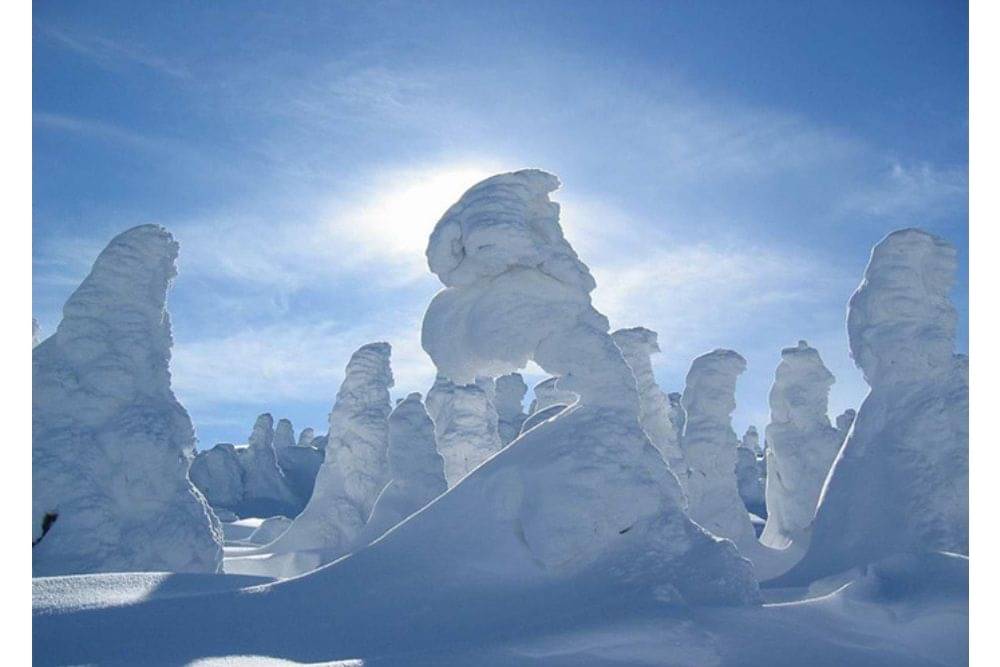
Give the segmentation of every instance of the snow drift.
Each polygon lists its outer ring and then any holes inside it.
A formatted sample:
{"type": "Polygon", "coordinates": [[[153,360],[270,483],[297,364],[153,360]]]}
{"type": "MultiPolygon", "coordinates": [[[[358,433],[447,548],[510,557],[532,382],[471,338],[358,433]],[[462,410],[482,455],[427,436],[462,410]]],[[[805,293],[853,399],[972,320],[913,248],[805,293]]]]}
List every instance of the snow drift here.
{"type": "Polygon", "coordinates": [[[172,337],[165,296],[176,271],[178,245],[164,228],[146,224],[120,234],[101,252],[91,271],[64,306],[63,317],[55,333],[33,349],[32,478],[33,572],[34,576],[115,571],[216,572],[221,562],[221,536],[218,523],[201,494],[188,482],[187,471],[194,447],[194,431],[188,415],[171,391],[169,365],[172,337]]]}

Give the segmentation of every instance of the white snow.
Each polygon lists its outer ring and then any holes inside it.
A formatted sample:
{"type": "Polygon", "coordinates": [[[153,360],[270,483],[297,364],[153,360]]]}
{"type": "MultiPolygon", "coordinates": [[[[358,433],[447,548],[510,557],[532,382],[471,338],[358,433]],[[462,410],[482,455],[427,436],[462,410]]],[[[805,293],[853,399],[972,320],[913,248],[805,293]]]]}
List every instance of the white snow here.
{"type": "Polygon", "coordinates": [[[295,446],[296,442],[293,425],[290,420],[284,418],[279,420],[274,430],[273,447],[276,451],[282,448],[295,446]]]}
{"type": "Polygon", "coordinates": [[[679,475],[684,474],[685,466],[679,440],[680,436],[671,419],[671,404],[667,396],[656,383],[651,361],[651,355],[660,352],[657,333],[642,327],[622,329],[612,332],[612,338],[622,352],[636,379],[640,400],[640,423],[654,445],[674,472],[679,475]]]}
{"type": "Polygon", "coordinates": [[[243,470],[235,446],[229,443],[220,443],[208,450],[198,452],[191,464],[188,475],[192,483],[204,496],[213,509],[226,509],[234,512],[241,507],[244,497],[243,470]]]}
{"type": "Polygon", "coordinates": [[[935,551],[968,553],[968,357],[954,354],[956,312],[949,298],[956,268],[956,251],[948,242],[920,230],[908,229],[891,233],[874,247],[863,281],[849,301],[848,332],[852,355],[871,388],[827,479],[814,520],[809,548],[802,561],[774,585],[797,585],[896,554],[935,551]]]}
{"type": "Polygon", "coordinates": [[[36,317],[32,317],[32,348],[36,347],[42,340],[41,329],[40,325],[36,317]]]}
{"type": "Polygon", "coordinates": [[[493,400],[499,419],[498,427],[500,440],[503,445],[507,445],[517,437],[527,416],[524,410],[524,398],[528,388],[520,373],[511,373],[497,378],[495,382],[495,395],[493,400]]]}
{"type": "Polygon", "coordinates": [[[165,296],[174,276],[178,245],[164,228],[145,224],[116,236],[97,258],[90,273],[64,305],[63,318],[54,334],[33,349],[32,531],[34,576],[116,571],[216,572],[221,564],[221,533],[217,519],[188,480],[187,471],[194,448],[194,432],[189,416],[171,391],[169,365],[172,337],[165,296]]]}
{"type": "MultiPolygon", "coordinates": [[[[275,436],[273,417],[267,412],[258,416],[246,447],[237,448],[237,453],[243,473],[244,489],[243,506],[258,516],[267,516],[273,513],[279,513],[294,516],[301,507],[300,499],[296,496],[278,465],[274,444],[275,436]]],[[[291,434],[286,433],[286,442],[291,440],[291,434]]]]}
{"type": "Polygon", "coordinates": [[[260,524],[246,539],[247,542],[257,545],[265,545],[270,543],[276,539],[288,529],[292,522],[288,517],[277,515],[263,520],[260,524]]]}
{"type": "Polygon", "coordinates": [[[534,415],[555,405],[567,406],[575,403],[578,397],[575,393],[557,387],[558,377],[551,377],[535,385],[533,389],[534,397],[529,409],[529,415],[534,415]]]}
{"type": "Polygon", "coordinates": [[[388,440],[388,416],[391,411],[389,389],[394,385],[390,364],[391,346],[383,341],[364,345],[353,354],[345,370],[345,376],[330,416],[330,431],[323,464],[320,468],[310,502],[283,534],[263,551],[227,560],[226,571],[232,573],[259,574],[285,577],[303,573],[344,554],[354,543],[368,519],[376,499],[389,480],[387,456],[388,440]]]}
{"type": "Polygon", "coordinates": [[[315,437],[314,429],[310,427],[307,427],[300,432],[298,440],[297,445],[302,447],[311,446],[313,441],[315,437]]]}
{"type": "Polygon", "coordinates": [[[825,366],[817,350],[809,346],[806,341],[799,341],[798,346],[782,349],[782,356],[769,397],[771,420],[765,431],[768,448],[766,453],[768,477],[766,486],[767,524],[761,538],[763,544],[776,548],[784,548],[794,541],[807,539],[806,534],[814,516],[819,496],[833,461],[843,441],[843,434],[831,425],[828,415],[828,397],[835,378],[825,366]]]}
{"type": "Polygon", "coordinates": [[[487,393],[480,384],[457,385],[439,374],[427,395],[427,410],[434,422],[437,448],[444,461],[444,471],[449,486],[454,486],[471,471],[503,447],[499,432],[499,416],[487,393]]]}

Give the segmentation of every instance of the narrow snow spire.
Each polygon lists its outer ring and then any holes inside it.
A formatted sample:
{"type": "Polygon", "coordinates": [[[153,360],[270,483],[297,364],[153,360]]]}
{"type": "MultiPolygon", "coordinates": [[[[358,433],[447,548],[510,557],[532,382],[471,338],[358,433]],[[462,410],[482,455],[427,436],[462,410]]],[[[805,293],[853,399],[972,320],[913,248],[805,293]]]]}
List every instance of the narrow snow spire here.
{"type": "Polygon", "coordinates": [[[302,430],[299,435],[297,446],[303,447],[310,446],[315,436],[314,428],[308,427],[302,430]]]}
{"type": "Polygon", "coordinates": [[[813,518],[821,490],[844,437],[830,423],[828,415],[828,397],[835,378],[825,366],[818,352],[804,341],[799,341],[797,347],[783,349],[769,398],[771,421],[766,428],[768,477],[766,485],[767,523],[760,540],[763,544],[776,548],[783,548],[793,541],[805,539],[805,534],[813,518]]]}
{"type": "Polygon", "coordinates": [[[763,451],[760,440],[758,431],[755,425],[750,425],[747,429],[742,437],[742,446],[748,449],[758,456],[762,455],[763,451]]]}
{"type": "Polygon", "coordinates": [[[494,404],[498,414],[500,439],[503,445],[508,444],[517,437],[527,416],[524,411],[524,398],[528,388],[520,373],[512,373],[496,378],[494,404]]]}
{"type": "Polygon", "coordinates": [[[944,551],[968,554],[968,357],[954,354],[956,312],[949,299],[957,266],[956,250],[944,240],[915,228],[893,232],[874,247],[862,282],[849,301],[848,332],[852,356],[872,389],[860,408],[827,479],[815,515],[808,552],[798,565],[774,583],[778,585],[798,585],[897,554],[944,551]]]}
{"type": "Polygon", "coordinates": [[[194,432],[189,416],[171,391],[169,365],[172,338],[165,297],[176,272],[177,243],[163,227],[145,224],[116,236],[98,257],[89,275],[68,299],[56,332],[33,349],[33,487],[32,508],[34,576],[116,571],[216,572],[221,564],[221,536],[217,520],[187,478],[187,470],[194,448],[194,432]]]}
{"type": "Polygon", "coordinates": [[[268,412],[258,416],[248,440],[248,447],[236,450],[243,471],[244,491],[243,501],[258,515],[265,515],[275,513],[287,513],[294,516],[296,508],[301,506],[279,466],[275,449],[275,434],[273,417],[268,412]]]}
{"type": "Polygon", "coordinates": [[[738,439],[731,426],[731,416],[736,407],[735,390],[737,379],[746,370],[746,360],[733,350],[718,349],[695,358],[687,375],[682,401],[686,414],[686,424],[681,443],[688,470],[682,482],[689,499],[689,513],[692,519],[711,533],[733,540],[743,551],[756,545],[756,536],[737,487],[736,471],[738,439]]]}
{"type": "Polygon", "coordinates": [[[273,444],[275,450],[287,447],[295,446],[295,438],[293,425],[289,419],[280,419],[275,429],[273,444]]]}
{"type": "Polygon", "coordinates": [[[376,499],[389,480],[388,453],[388,417],[391,411],[390,390],[394,383],[390,364],[391,346],[384,341],[364,345],[354,352],[349,362],[329,420],[330,430],[325,459],[319,470],[310,500],[302,512],[276,541],[266,547],[272,557],[266,562],[227,562],[227,571],[289,576],[302,573],[342,555],[357,538],[369,517],[376,499]]]}
{"type": "Polygon", "coordinates": [[[660,352],[656,332],[642,327],[620,329],[612,333],[613,340],[621,350],[636,379],[640,398],[640,423],[654,445],[674,472],[679,475],[683,473],[685,467],[679,441],[679,434],[670,418],[671,408],[669,399],[656,383],[651,361],[651,355],[660,352]]]}
{"type": "Polygon", "coordinates": [[[439,375],[428,393],[427,402],[433,416],[437,448],[444,460],[444,470],[449,486],[453,486],[470,472],[501,449],[503,445],[499,433],[499,420],[497,412],[487,393],[480,384],[473,384],[457,386],[445,377],[439,375]]]}

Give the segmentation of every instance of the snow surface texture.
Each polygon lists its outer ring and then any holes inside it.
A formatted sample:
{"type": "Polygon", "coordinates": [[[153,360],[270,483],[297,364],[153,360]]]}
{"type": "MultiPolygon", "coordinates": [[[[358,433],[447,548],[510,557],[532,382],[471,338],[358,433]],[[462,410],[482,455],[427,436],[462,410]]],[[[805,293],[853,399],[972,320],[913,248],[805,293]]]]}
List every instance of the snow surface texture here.
{"type": "Polygon", "coordinates": [[[391,411],[389,389],[394,385],[390,364],[391,346],[383,341],[364,345],[352,355],[330,416],[330,431],[323,464],[320,468],[309,503],[284,534],[266,548],[269,555],[249,554],[244,559],[227,559],[226,572],[278,576],[293,576],[315,568],[344,554],[355,541],[369,518],[376,499],[389,480],[387,456],[388,440],[388,416],[391,411]]]}
{"type": "MultiPolygon", "coordinates": [[[[276,450],[278,464],[282,471],[289,486],[300,501],[300,508],[305,506],[311,498],[319,470],[325,458],[325,450],[309,445],[299,445],[292,447],[283,447],[276,450]]],[[[300,443],[304,439],[300,435],[300,443]]],[[[308,441],[313,442],[311,436],[308,441]]]]}
{"type": "Polygon", "coordinates": [[[761,538],[763,544],[776,548],[784,548],[793,541],[803,540],[814,516],[818,500],[831,466],[843,441],[843,434],[831,425],[828,415],[828,397],[835,378],[825,366],[817,350],[809,346],[806,341],[799,341],[798,346],[783,349],[769,398],[771,420],[766,429],[768,476],[766,490],[768,521],[761,538]]]}
{"type": "Polygon", "coordinates": [[[682,475],[685,468],[679,441],[679,435],[671,419],[671,406],[668,398],[656,383],[651,361],[651,355],[660,352],[657,339],[657,332],[641,327],[622,329],[612,332],[612,338],[622,352],[636,379],[640,398],[640,423],[654,445],[677,476],[682,475]]]}
{"type": "Polygon", "coordinates": [[[563,390],[557,387],[558,377],[551,377],[535,385],[533,392],[535,397],[532,402],[529,409],[529,415],[533,415],[556,405],[568,406],[576,402],[578,397],[575,393],[563,390]]]}
{"type": "Polygon", "coordinates": [[[519,434],[527,415],[524,411],[523,400],[528,388],[519,372],[498,377],[495,382],[495,395],[493,401],[497,411],[499,422],[498,427],[501,443],[505,446],[515,439],[519,434]]]}
{"type": "Polygon", "coordinates": [[[689,498],[690,517],[713,534],[733,540],[742,551],[756,544],[756,537],[738,490],[736,471],[738,439],[731,425],[731,416],[736,407],[735,398],[736,380],[746,369],[746,363],[742,356],[731,350],[718,349],[695,358],[687,375],[682,401],[686,414],[686,425],[681,442],[688,471],[682,481],[689,498]]]}
{"type": "Polygon", "coordinates": [[[427,408],[434,422],[437,448],[444,460],[444,468],[449,487],[453,486],[484,461],[492,456],[503,447],[499,432],[499,416],[482,384],[470,384],[458,386],[439,374],[428,393],[427,408]]]}
{"type": "Polygon", "coordinates": [[[287,517],[279,515],[265,519],[260,525],[246,540],[252,544],[261,545],[265,545],[273,541],[286,531],[293,521],[287,517]]]}
{"type": "Polygon", "coordinates": [[[457,382],[471,382],[479,375],[496,376],[525,366],[530,358],[559,378],[557,388],[576,393],[580,401],[553,419],[536,426],[488,461],[419,516],[430,520],[442,500],[490,497],[493,515],[507,526],[500,534],[491,534],[483,521],[477,542],[491,555],[514,547],[551,572],[579,570],[603,561],[610,577],[621,582],[642,579],[660,582],[649,593],[677,601],[697,598],[739,603],[756,600],[756,583],[747,565],[727,543],[715,541],[685,517],[682,490],[638,423],[639,399],[635,377],[608,333],[608,320],[594,309],[589,298],[595,281],[563,236],[558,220],[559,207],[547,197],[559,184],[554,175],[528,170],[493,177],[476,185],[445,213],[432,233],[427,252],[430,268],[446,286],[427,307],[421,341],[441,374],[457,382]],[[644,552],[618,560],[638,539],[644,552]]]}
{"type": "Polygon", "coordinates": [[[377,498],[369,520],[357,541],[361,547],[379,538],[388,530],[429,503],[447,490],[443,460],[436,448],[434,425],[427,413],[419,393],[411,393],[394,408],[388,419],[389,431],[388,460],[391,480],[377,498]]]}
{"type": "Polygon", "coordinates": [[[849,301],[848,332],[852,355],[871,388],[830,473],[816,513],[808,552],[801,562],[773,585],[795,585],[900,553],[917,553],[937,550],[958,553],[968,553],[968,357],[953,354],[957,314],[948,297],[956,269],[956,251],[950,244],[921,230],[907,229],[893,232],[875,246],[861,284],[849,301]]]}
{"type": "Polygon", "coordinates": [[[176,271],[178,245],[164,228],[146,224],[120,234],[101,252],[88,276],[66,302],[57,332],[33,349],[33,451],[32,482],[33,570],[34,576],[115,571],[216,572],[222,557],[220,527],[201,494],[188,482],[187,471],[194,446],[194,433],[190,418],[171,391],[169,365],[172,338],[165,296],[176,271]]]}

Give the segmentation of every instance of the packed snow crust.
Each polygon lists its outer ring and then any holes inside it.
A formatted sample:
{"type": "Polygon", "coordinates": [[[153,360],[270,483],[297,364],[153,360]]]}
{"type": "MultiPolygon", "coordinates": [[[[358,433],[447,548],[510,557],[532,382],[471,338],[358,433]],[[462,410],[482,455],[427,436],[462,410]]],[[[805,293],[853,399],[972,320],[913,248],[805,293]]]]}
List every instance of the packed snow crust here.
{"type": "Polygon", "coordinates": [[[64,305],[63,318],[54,334],[33,349],[32,484],[33,572],[34,576],[119,571],[217,572],[222,559],[220,526],[200,493],[188,482],[187,471],[194,448],[194,433],[190,418],[171,391],[169,365],[172,337],[165,296],[176,271],[177,243],[164,228],[146,224],[129,230],[114,238],[94,262],[93,269],[64,305]]]}

